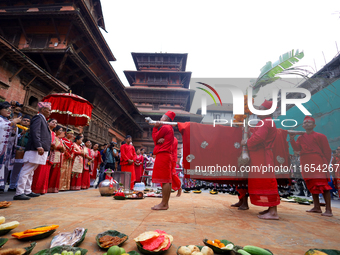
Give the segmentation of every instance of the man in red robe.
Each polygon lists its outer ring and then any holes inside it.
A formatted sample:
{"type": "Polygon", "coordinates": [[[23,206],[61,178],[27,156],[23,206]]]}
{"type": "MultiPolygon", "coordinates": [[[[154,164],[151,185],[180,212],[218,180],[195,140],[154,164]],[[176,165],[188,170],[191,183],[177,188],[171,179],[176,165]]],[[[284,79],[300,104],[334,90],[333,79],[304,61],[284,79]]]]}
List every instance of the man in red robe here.
{"type": "Polygon", "coordinates": [[[126,144],[121,145],[120,149],[121,155],[120,161],[121,169],[122,172],[130,172],[131,174],[131,179],[130,190],[133,190],[135,179],[135,171],[134,164],[133,164],[136,159],[136,154],[135,149],[133,145],[131,145],[132,141],[132,137],[128,134],[125,139],[126,144]]]}
{"type": "Polygon", "coordinates": [[[297,141],[294,140],[295,135],[290,135],[290,143],[295,151],[300,151],[300,159],[302,174],[308,189],[312,194],[314,203],[314,207],[306,212],[321,213],[322,216],[332,217],[331,202],[331,196],[330,191],[332,188],[328,185],[329,179],[329,175],[324,170],[328,171],[328,167],[330,163],[332,152],[326,136],[320,133],[314,132],[315,124],[315,119],[309,116],[305,116],[302,127],[306,130],[306,133],[298,137],[297,141]],[[326,212],[322,213],[320,205],[319,198],[319,193],[322,193],[326,203],[326,212]]]}
{"type": "MultiPolygon", "coordinates": [[[[261,166],[274,166],[274,159],[272,150],[276,135],[276,127],[274,121],[272,121],[271,115],[261,115],[257,116],[262,120],[257,125],[254,132],[248,140],[244,140],[240,143],[243,145],[247,145],[250,158],[250,168],[258,167],[259,172],[250,171],[248,175],[248,190],[251,203],[258,206],[268,206],[269,208],[258,215],[259,219],[274,220],[278,220],[277,206],[280,202],[280,198],[278,193],[277,182],[274,171],[261,171],[265,169],[261,166]]],[[[266,110],[272,108],[272,102],[266,100],[259,108],[259,110],[266,110]]]]}
{"type": "MultiPolygon", "coordinates": [[[[152,135],[155,146],[153,153],[156,157],[153,170],[152,179],[153,183],[162,183],[162,199],[161,203],[151,208],[151,209],[156,210],[167,210],[169,207],[169,201],[171,192],[172,176],[172,157],[174,138],[174,131],[172,125],[163,125],[159,122],[157,122],[153,129],[152,135]],[[165,141],[159,141],[162,137],[165,141]]],[[[161,117],[160,121],[171,122],[175,117],[175,112],[169,111],[161,117]]]]}

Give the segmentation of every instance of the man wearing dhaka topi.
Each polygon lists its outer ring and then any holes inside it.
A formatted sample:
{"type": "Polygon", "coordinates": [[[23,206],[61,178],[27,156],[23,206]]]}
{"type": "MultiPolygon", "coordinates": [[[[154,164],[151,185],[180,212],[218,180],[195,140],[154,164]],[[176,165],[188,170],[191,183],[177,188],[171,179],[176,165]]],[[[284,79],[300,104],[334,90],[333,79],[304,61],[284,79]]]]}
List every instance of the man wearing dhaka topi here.
{"type": "Polygon", "coordinates": [[[332,188],[327,184],[330,181],[328,172],[325,173],[325,169],[328,171],[332,152],[326,136],[320,133],[314,132],[315,124],[315,119],[309,116],[305,116],[302,127],[306,130],[306,133],[298,137],[297,141],[294,140],[295,135],[290,135],[290,142],[295,152],[296,151],[300,151],[300,158],[302,174],[308,189],[312,194],[314,203],[314,207],[306,212],[314,213],[321,213],[321,215],[331,217],[333,216],[331,208],[331,196],[330,191],[332,188]],[[326,211],[322,213],[320,205],[319,198],[319,193],[322,193],[326,203],[326,211]]]}
{"type": "Polygon", "coordinates": [[[36,197],[41,196],[32,192],[31,188],[34,172],[38,167],[40,165],[45,165],[51,146],[51,132],[47,123],[47,119],[51,113],[51,103],[47,102],[39,102],[38,107],[39,113],[32,118],[30,126],[30,132],[28,141],[25,149],[26,149],[23,160],[24,164],[21,170],[19,175],[17,187],[16,194],[13,199],[16,200],[28,200],[32,197],[36,197]]]}
{"type": "MultiPolygon", "coordinates": [[[[248,177],[248,191],[251,203],[255,205],[269,207],[267,210],[260,212],[258,216],[260,219],[271,220],[278,220],[277,206],[280,202],[280,198],[278,192],[277,183],[274,172],[266,171],[268,172],[249,172],[248,177]]],[[[271,115],[259,115],[258,117],[261,119],[254,129],[255,131],[248,140],[244,140],[240,143],[243,145],[247,145],[250,158],[250,166],[259,166],[257,167],[266,166],[274,166],[274,158],[272,150],[276,135],[276,127],[271,115]]],[[[266,110],[272,108],[272,101],[265,101],[259,108],[259,110],[266,110]]],[[[243,208],[244,210],[249,208],[243,208]]]]}
{"type": "MultiPolygon", "coordinates": [[[[156,210],[167,210],[169,207],[169,200],[171,192],[172,178],[172,149],[174,141],[174,131],[172,125],[163,125],[159,122],[157,122],[153,129],[152,135],[155,146],[153,153],[156,157],[153,170],[152,179],[153,183],[162,183],[162,199],[161,203],[151,208],[151,209],[156,210]]],[[[161,121],[169,122],[174,120],[175,116],[175,112],[169,111],[163,115],[160,120],[161,121]]]]}

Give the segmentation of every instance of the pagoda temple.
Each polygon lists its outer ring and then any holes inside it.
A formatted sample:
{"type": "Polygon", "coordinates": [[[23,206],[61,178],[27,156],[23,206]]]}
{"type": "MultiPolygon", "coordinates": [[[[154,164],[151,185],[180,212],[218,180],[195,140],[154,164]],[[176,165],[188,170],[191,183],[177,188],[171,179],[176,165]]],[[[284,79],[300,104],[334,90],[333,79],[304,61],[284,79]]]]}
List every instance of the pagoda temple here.
{"type": "Polygon", "coordinates": [[[73,91],[71,92],[85,98],[94,106],[90,125],[84,129],[84,136],[92,142],[102,144],[110,140],[119,142],[123,140],[126,134],[130,134],[134,137],[143,131],[141,127],[135,120],[140,114],[137,108],[126,93],[125,88],[109,62],[116,60],[104,38],[99,28],[105,29],[100,0],[25,0],[19,1],[1,0],[0,8],[0,95],[3,100],[14,100],[24,104],[23,113],[32,115],[37,113],[36,103],[49,93],[73,91]]]}
{"type": "MultiPolygon", "coordinates": [[[[152,152],[154,147],[152,136],[152,126],[144,122],[144,117],[150,117],[154,120],[159,120],[166,111],[172,111],[176,113],[175,122],[201,122],[203,116],[189,113],[195,91],[189,89],[189,85],[191,77],[191,72],[186,71],[187,54],[177,53],[132,53],[132,57],[136,67],[137,71],[124,71],[130,86],[125,89],[136,106],[143,116],[143,118],[139,118],[138,124],[141,125],[144,131],[141,135],[134,138],[133,141],[134,146],[146,148],[147,152],[152,152]]],[[[175,135],[179,142],[178,149],[179,158],[182,145],[182,140],[177,128],[175,128],[175,135]]]]}

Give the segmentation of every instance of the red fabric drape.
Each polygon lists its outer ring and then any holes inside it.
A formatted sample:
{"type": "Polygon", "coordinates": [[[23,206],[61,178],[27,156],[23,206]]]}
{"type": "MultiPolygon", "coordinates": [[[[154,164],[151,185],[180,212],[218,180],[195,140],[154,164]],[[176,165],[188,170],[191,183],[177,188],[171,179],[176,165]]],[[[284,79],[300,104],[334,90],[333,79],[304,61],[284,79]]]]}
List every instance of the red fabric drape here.
{"type": "MultiPolygon", "coordinates": [[[[242,138],[242,128],[221,126],[217,125],[216,126],[187,122],[185,123],[178,123],[178,128],[182,135],[183,145],[183,168],[194,170],[198,167],[211,166],[235,166],[238,171],[238,158],[241,154],[242,147],[240,145],[242,138]],[[190,163],[186,158],[190,155],[195,157],[190,163]]],[[[204,176],[193,173],[189,174],[185,173],[185,178],[190,178],[206,180],[244,180],[240,176],[236,176],[236,173],[223,173],[223,176],[204,176]]]]}
{"type": "Polygon", "coordinates": [[[144,158],[142,154],[136,156],[136,161],[134,162],[138,163],[142,163],[139,165],[134,165],[135,169],[136,182],[141,182],[141,178],[143,171],[143,162],[144,158]]]}
{"type": "Polygon", "coordinates": [[[79,96],[73,94],[67,93],[55,93],[44,97],[42,101],[47,102],[51,102],[52,114],[51,112],[50,118],[54,118],[60,123],[66,125],[83,126],[87,126],[89,123],[91,118],[93,106],[85,99],[79,96]]]}
{"type": "Polygon", "coordinates": [[[157,154],[153,169],[152,178],[152,182],[155,183],[172,183],[172,158],[170,153],[165,152],[161,152],[157,154]]]}
{"type": "Polygon", "coordinates": [[[176,191],[180,189],[181,187],[181,181],[179,177],[178,176],[176,169],[176,164],[172,163],[172,189],[176,191]]]}
{"type": "Polygon", "coordinates": [[[90,177],[92,179],[96,179],[97,175],[97,169],[101,162],[101,155],[99,150],[98,150],[96,151],[95,152],[95,157],[93,165],[92,173],[90,177]]]}
{"type": "MultiPolygon", "coordinates": [[[[290,168],[290,162],[289,145],[287,140],[288,132],[289,131],[285,130],[277,128],[277,131],[274,143],[273,150],[272,148],[274,159],[274,166],[279,166],[290,168]]],[[[275,173],[276,178],[279,179],[289,179],[290,177],[290,172],[282,173],[284,172],[280,173],[275,173]]]]}
{"type": "Polygon", "coordinates": [[[50,170],[52,165],[48,162],[44,165],[39,165],[37,169],[34,172],[33,180],[31,188],[34,193],[44,194],[47,193],[48,189],[48,185],[50,170]]]}

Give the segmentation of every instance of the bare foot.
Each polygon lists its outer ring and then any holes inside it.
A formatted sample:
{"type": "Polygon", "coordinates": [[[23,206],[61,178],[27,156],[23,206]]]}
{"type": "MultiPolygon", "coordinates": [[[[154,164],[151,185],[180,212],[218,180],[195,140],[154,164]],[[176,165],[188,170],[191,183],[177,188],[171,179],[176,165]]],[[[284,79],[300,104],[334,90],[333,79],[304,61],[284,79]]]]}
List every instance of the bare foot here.
{"type": "Polygon", "coordinates": [[[259,215],[263,215],[269,212],[269,209],[259,212],[259,215]]]}
{"type": "Polygon", "coordinates": [[[240,201],[236,203],[231,205],[231,207],[240,207],[242,205],[242,201],[240,199],[240,201]]]}
{"type": "Polygon", "coordinates": [[[326,212],[321,214],[321,216],[332,217],[333,217],[333,216],[332,212],[327,212],[326,210],[326,212]]]}
{"type": "Polygon", "coordinates": [[[165,206],[161,204],[159,204],[151,208],[153,210],[166,210],[170,207],[169,206],[165,206]]]}
{"type": "Polygon", "coordinates": [[[278,213],[270,213],[268,210],[268,212],[262,215],[258,215],[259,220],[260,219],[269,220],[279,220],[279,218],[277,214],[278,213]]]}
{"type": "Polygon", "coordinates": [[[306,212],[315,213],[322,213],[321,209],[312,208],[312,209],[306,211],[306,212]]]}
{"type": "Polygon", "coordinates": [[[180,188],[177,192],[177,193],[176,197],[180,197],[182,192],[182,188],[180,188]]]}
{"type": "Polygon", "coordinates": [[[242,205],[238,207],[238,210],[249,210],[249,207],[247,206],[242,205]]]}

